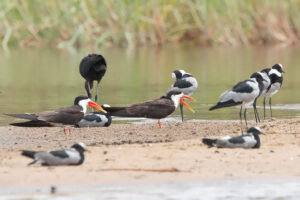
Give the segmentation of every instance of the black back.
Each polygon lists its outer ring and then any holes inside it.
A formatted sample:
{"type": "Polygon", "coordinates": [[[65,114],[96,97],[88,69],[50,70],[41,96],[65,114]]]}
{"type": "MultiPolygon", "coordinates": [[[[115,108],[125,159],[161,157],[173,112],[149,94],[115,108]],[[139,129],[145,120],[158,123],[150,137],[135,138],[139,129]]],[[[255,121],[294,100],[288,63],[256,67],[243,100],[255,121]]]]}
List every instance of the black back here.
{"type": "Polygon", "coordinates": [[[89,54],[88,56],[84,57],[80,63],[79,70],[80,68],[80,73],[82,76],[84,78],[90,82],[95,80],[99,82],[101,82],[100,81],[104,75],[107,69],[107,66],[106,61],[102,55],[96,54],[89,54]]]}

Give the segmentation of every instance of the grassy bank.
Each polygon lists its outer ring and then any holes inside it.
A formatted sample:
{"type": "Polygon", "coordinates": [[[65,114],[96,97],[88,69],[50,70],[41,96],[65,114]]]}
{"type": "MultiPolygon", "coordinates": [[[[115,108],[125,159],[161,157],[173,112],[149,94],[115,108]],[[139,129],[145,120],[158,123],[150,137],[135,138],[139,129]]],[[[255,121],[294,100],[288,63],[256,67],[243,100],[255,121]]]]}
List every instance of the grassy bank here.
{"type": "Polygon", "coordinates": [[[226,44],[233,45],[240,45],[278,43],[293,44],[299,40],[300,20],[300,0],[150,0],[73,0],[60,1],[56,0],[47,1],[41,0],[13,0],[11,1],[0,1],[0,38],[3,49],[14,46],[29,47],[51,46],[60,48],[90,46],[96,47],[114,45],[133,47],[141,45],[154,45],[159,46],[171,43],[193,42],[193,44],[210,45],[226,44]]]}

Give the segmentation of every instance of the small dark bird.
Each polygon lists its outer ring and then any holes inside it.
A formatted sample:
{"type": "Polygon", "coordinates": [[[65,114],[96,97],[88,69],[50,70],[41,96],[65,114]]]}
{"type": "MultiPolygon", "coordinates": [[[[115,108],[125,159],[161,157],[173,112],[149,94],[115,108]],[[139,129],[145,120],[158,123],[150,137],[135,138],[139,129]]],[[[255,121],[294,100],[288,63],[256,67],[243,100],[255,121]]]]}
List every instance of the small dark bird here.
{"type": "Polygon", "coordinates": [[[217,104],[208,110],[212,110],[220,108],[229,107],[239,105],[241,105],[240,112],[240,117],[242,134],[243,134],[242,121],[242,110],[244,107],[244,117],[246,125],[246,129],[248,129],[247,126],[247,117],[246,119],[247,112],[246,112],[248,107],[259,97],[262,91],[263,85],[262,81],[264,81],[262,77],[259,73],[255,72],[257,73],[252,74],[251,78],[247,80],[240,82],[233,87],[232,89],[225,92],[221,95],[221,98],[217,104]]]}
{"type": "Polygon", "coordinates": [[[27,165],[37,164],[40,164],[44,166],[48,166],[69,165],[81,165],[84,161],[84,152],[87,151],[87,150],[84,144],[80,142],[75,144],[69,149],[52,151],[38,151],[40,152],[24,150],[22,151],[22,155],[31,158],[35,160],[27,165]]]}
{"type": "Polygon", "coordinates": [[[207,147],[229,148],[259,148],[261,143],[260,140],[259,134],[263,134],[259,128],[260,127],[252,127],[250,128],[249,128],[246,135],[238,136],[236,137],[226,136],[219,139],[213,139],[203,138],[202,141],[205,144],[209,146],[207,147]]]}
{"type": "Polygon", "coordinates": [[[270,83],[263,94],[264,94],[264,99],[263,103],[264,107],[264,120],[266,115],[265,112],[265,101],[267,97],[269,97],[269,101],[271,120],[272,118],[272,111],[271,100],[272,96],[278,92],[282,85],[283,80],[282,73],[284,73],[282,64],[276,64],[271,68],[267,68],[263,70],[262,71],[262,72],[267,73],[270,80],[270,83]]]}
{"type": "Polygon", "coordinates": [[[81,76],[86,80],[85,83],[85,88],[87,92],[89,98],[92,99],[92,95],[91,90],[93,87],[93,81],[97,81],[96,92],[95,98],[95,102],[97,102],[98,94],[98,88],[99,84],[107,69],[107,65],[105,60],[103,56],[98,54],[89,54],[89,55],[85,57],[81,60],[79,68],[81,76]]]}
{"type": "MultiPolygon", "coordinates": [[[[112,117],[106,113],[99,111],[101,112],[94,112],[87,114],[77,123],[76,122],[76,127],[106,127],[110,126],[112,121],[112,117]]],[[[110,107],[109,105],[105,104],[100,107],[110,107]]]]}
{"type": "Polygon", "coordinates": [[[181,99],[184,98],[195,100],[193,98],[183,94],[182,92],[174,90],[172,90],[165,96],[167,97],[161,97],[161,98],[146,102],[133,104],[126,107],[103,107],[108,113],[108,114],[112,116],[127,117],[142,117],[147,118],[158,119],[158,124],[161,129],[160,119],[167,117],[169,115],[174,112],[180,102],[193,112],[194,112],[192,108],[185,102],[181,99]]]}
{"type": "MultiPolygon", "coordinates": [[[[172,74],[172,78],[176,80],[174,84],[168,89],[164,96],[165,97],[169,91],[174,90],[180,91],[184,93],[186,95],[190,96],[194,93],[198,86],[198,83],[196,79],[191,74],[187,73],[183,70],[174,70],[172,74]]],[[[181,118],[183,123],[183,105],[181,102],[180,104],[181,118]]]]}
{"type": "MultiPolygon", "coordinates": [[[[55,126],[74,125],[80,121],[83,118],[88,106],[99,110],[103,112],[106,112],[103,108],[85,96],[77,96],[74,101],[74,105],[69,107],[61,108],[57,110],[53,111],[46,111],[36,114],[24,113],[26,114],[4,114],[6,115],[18,118],[29,120],[31,120],[27,122],[13,123],[10,125],[17,126],[33,127],[48,126],[55,126]]],[[[65,128],[64,131],[65,133],[65,128]]],[[[70,133],[70,128],[69,131],[70,133]]]]}

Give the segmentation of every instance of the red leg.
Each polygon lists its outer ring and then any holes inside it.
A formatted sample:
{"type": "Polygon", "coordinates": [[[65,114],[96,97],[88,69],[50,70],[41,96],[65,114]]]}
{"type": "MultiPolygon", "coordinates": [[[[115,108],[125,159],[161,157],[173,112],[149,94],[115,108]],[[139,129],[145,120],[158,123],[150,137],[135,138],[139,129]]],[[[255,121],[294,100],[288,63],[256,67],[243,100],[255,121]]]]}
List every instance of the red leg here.
{"type": "Polygon", "coordinates": [[[71,129],[69,127],[69,134],[71,137],[71,129]]]}
{"type": "Polygon", "coordinates": [[[66,131],[64,127],[64,134],[66,137],[66,131]]]}
{"type": "Polygon", "coordinates": [[[158,122],[159,128],[163,128],[162,127],[159,119],[158,122]]]}

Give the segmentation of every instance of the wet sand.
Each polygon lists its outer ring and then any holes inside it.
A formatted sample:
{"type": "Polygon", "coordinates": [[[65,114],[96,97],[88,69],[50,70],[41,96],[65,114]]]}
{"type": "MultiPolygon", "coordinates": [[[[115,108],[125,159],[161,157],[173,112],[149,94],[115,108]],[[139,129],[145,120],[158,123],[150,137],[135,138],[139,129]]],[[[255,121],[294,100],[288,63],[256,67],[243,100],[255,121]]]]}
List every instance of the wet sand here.
{"type": "MultiPolygon", "coordinates": [[[[261,135],[262,145],[260,149],[226,149],[208,148],[200,142],[203,137],[218,137],[228,135],[240,135],[240,125],[238,121],[204,121],[172,122],[162,123],[163,128],[159,129],[157,124],[113,124],[107,128],[72,128],[72,134],[65,136],[61,127],[41,128],[0,127],[0,188],[58,186],[102,185],[113,184],[145,183],[184,181],[193,181],[255,178],[284,178],[300,176],[300,119],[286,119],[263,122],[258,125],[266,135],[261,135]],[[91,153],[86,153],[86,159],[82,166],[42,167],[38,165],[32,166],[26,166],[31,160],[20,155],[20,149],[38,150],[59,149],[68,147],[78,141],[86,143],[91,153]]],[[[256,125],[251,121],[248,126],[256,125]]]]}

